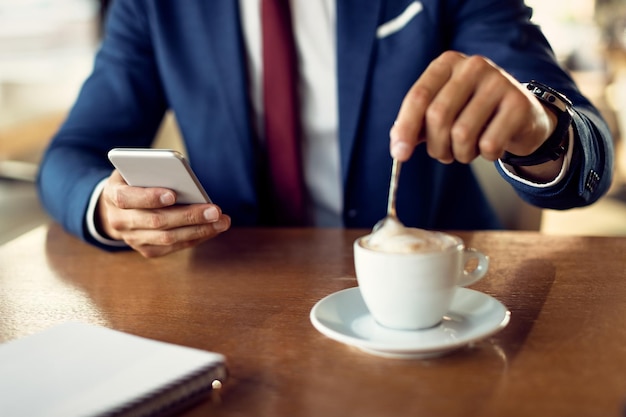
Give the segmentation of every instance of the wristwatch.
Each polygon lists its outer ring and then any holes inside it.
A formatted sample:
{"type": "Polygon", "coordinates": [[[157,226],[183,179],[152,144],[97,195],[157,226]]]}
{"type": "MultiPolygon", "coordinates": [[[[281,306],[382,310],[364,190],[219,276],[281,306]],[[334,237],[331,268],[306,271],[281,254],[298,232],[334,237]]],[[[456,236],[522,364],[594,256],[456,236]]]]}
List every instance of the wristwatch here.
{"type": "Polygon", "coordinates": [[[515,166],[532,166],[559,159],[566,151],[567,142],[565,139],[572,121],[572,103],[568,98],[550,87],[533,80],[526,84],[526,88],[557,115],[557,125],[554,131],[542,145],[531,154],[526,156],[519,156],[505,151],[501,161],[504,163],[515,166]]]}

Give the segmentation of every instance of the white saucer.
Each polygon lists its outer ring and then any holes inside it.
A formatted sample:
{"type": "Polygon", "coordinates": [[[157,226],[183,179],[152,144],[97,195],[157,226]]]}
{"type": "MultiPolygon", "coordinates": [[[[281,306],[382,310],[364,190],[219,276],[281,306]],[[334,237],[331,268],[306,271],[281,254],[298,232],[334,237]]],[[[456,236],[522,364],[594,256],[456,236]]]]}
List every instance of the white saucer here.
{"type": "Polygon", "coordinates": [[[310,312],[310,319],[314,327],[327,337],[346,344],[357,347],[364,351],[379,356],[397,358],[425,358],[439,356],[496,333],[507,325],[510,319],[510,312],[501,302],[486,294],[466,288],[458,288],[454,297],[450,311],[438,326],[424,330],[412,331],[394,330],[381,326],[372,318],[363,301],[359,288],[355,287],[333,293],[317,302],[310,312]]]}

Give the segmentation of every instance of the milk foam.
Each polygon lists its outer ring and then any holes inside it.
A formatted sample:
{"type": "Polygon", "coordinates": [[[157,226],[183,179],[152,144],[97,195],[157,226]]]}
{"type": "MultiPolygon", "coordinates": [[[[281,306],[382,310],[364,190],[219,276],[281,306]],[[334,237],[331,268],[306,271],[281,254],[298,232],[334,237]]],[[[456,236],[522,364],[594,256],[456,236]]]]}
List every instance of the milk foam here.
{"type": "Polygon", "coordinates": [[[390,253],[406,253],[435,252],[444,250],[454,244],[453,240],[440,233],[432,232],[416,228],[409,228],[404,226],[398,222],[387,222],[383,227],[369,235],[364,237],[361,242],[364,247],[378,251],[390,253]]]}

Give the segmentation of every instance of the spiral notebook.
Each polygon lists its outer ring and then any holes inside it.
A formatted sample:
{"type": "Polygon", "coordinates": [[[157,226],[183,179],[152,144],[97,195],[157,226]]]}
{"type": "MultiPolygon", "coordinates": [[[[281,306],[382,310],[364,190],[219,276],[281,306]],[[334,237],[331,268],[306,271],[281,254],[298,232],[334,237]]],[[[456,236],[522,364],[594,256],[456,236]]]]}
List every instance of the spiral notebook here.
{"type": "Polygon", "coordinates": [[[223,382],[226,377],[225,357],[221,354],[152,340],[97,326],[72,322],[55,326],[30,336],[0,344],[0,416],[11,417],[145,416],[156,417],[173,415],[208,397],[216,381],[223,382]]]}

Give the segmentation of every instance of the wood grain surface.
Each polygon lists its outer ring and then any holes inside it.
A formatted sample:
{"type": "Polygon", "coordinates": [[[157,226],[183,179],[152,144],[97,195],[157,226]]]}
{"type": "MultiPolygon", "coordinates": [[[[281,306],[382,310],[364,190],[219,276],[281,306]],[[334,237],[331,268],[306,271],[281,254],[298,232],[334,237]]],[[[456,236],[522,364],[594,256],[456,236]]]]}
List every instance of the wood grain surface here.
{"type": "Polygon", "coordinates": [[[329,339],[314,329],[309,320],[309,312],[318,300],[338,290],[356,286],[352,254],[352,241],[368,231],[332,229],[234,229],[200,247],[157,259],[145,259],[133,252],[109,253],[83,243],[54,224],[37,229],[0,247],[0,341],[7,341],[71,319],[98,324],[150,338],[223,353],[228,357],[230,375],[219,400],[209,400],[188,411],[185,416],[598,416],[623,416],[626,396],[626,238],[553,236],[532,232],[458,232],[468,246],[476,247],[491,256],[491,267],[486,278],[471,287],[501,300],[511,311],[511,323],[499,333],[440,358],[424,360],[400,360],[377,357],[329,339]]]}

